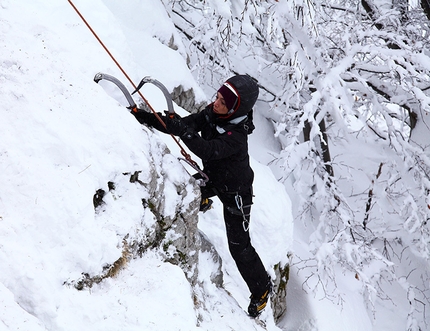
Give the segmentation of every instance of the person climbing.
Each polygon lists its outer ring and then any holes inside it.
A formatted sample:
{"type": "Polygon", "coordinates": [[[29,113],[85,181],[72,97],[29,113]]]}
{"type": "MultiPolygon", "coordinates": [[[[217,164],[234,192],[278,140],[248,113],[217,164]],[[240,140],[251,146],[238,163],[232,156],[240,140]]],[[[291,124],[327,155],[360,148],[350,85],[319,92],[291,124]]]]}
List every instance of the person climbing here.
{"type": "Polygon", "coordinates": [[[247,135],[253,132],[252,110],[259,94],[259,88],[252,78],[246,75],[237,75],[230,78],[218,89],[215,101],[207,106],[203,111],[182,118],[177,115],[173,117],[159,115],[165,123],[165,128],[154,114],[140,109],[136,112],[131,112],[141,124],[145,124],[162,132],[179,136],[187,147],[197,156],[202,159],[203,171],[210,179],[205,186],[201,186],[201,203],[200,210],[204,212],[210,208],[212,203],[211,197],[217,196],[223,204],[223,211],[229,249],[241,275],[251,292],[248,314],[253,317],[257,317],[265,307],[272,290],[272,282],[258,254],[251,243],[249,232],[250,213],[253,197],[253,192],[252,188],[254,176],[249,160],[247,135]]]}

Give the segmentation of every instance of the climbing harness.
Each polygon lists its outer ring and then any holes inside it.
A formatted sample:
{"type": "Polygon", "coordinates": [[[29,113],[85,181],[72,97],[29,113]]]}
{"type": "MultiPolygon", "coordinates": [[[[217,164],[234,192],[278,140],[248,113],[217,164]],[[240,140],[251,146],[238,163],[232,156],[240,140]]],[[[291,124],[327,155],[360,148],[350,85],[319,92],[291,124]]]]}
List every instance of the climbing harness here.
{"type": "MultiPolygon", "coordinates": [[[[173,118],[175,114],[171,97],[164,85],[158,81],[149,77],[144,77],[137,87],[109,50],[98,36],[84,17],[73,3],[72,0],[67,0],[91,32],[124,75],[128,80],[135,90],[132,94],[137,92],[142,99],[147,105],[160,123],[166,128],[166,125],[162,119],[139,90],[146,83],[151,83],[160,88],[166,99],[168,106],[168,117],[173,118]]],[[[94,80],[98,83],[100,80],[105,79],[114,83],[124,94],[129,104],[128,108],[135,112],[139,111],[131,95],[123,84],[115,77],[101,73],[95,74],[94,80]]],[[[182,155],[184,156],[184,160],[194,169],[200,173],[204,177],[199,183],[200,186],[204,186],[209,179],[207,175],[200,169],[198,165],[185,150],[176,137],[171,134],[171,136],[179,147],[182,155]]]]}

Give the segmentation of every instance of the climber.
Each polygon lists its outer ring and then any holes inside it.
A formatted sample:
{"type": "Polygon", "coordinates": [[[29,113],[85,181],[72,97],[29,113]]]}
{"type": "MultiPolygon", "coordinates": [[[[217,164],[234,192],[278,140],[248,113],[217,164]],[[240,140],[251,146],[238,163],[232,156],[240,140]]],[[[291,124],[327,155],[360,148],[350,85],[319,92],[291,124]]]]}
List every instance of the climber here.
{"type": "Polygon", "coordinates": [[[253,132],[252,110],[259,93],[258,85],[248,75],[237,75],[230,78],[219,88],[214,102],[210,104],[200,113],[192,114],[182,118],[177,115],[173,117],[159,115],[165,123],[165,128],[154,114],[140,109],[136,112],[131,112],[141,124],[145,124],[165,133],[169,133],[180,137],[187,147],[197,156],[202,159],[204,173],[209,177],[209,181],[201,189],[201,212],[209,209],[212,203],[211,197],[216,196],[222,201],[228,242],[230,252],[239,270],[251,293],[248,311],[250,316],[257,317],[265,307],[272,290],[272,282],[251,242],[249,232],[250,213],[253,196],[252,187],[254,174],[249,162],[247,135],[253,132]]]}

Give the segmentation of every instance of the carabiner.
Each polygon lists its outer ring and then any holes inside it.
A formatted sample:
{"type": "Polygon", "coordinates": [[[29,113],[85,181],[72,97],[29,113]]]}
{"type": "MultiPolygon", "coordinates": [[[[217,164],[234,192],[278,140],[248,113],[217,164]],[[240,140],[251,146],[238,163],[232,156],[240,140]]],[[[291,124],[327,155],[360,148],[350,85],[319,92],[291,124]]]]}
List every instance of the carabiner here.
{"type": "Polygon", "coordinates": [[[241,212],[243,219],[243,223],[242,223],[244,231],[247,232],[249,229],[250,222],[249,221],[246,217],[246,216],[243,209],[243,201],[241,195],[240,195],[237,193],[236,192],[235,200],[237,207],[241,212]]]}

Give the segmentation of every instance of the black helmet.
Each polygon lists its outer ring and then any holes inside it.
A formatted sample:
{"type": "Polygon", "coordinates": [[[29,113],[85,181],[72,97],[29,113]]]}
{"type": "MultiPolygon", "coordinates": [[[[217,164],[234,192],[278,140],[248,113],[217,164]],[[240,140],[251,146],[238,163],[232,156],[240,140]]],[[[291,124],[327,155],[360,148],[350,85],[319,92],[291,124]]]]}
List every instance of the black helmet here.
{"type": "Polygon", "coordinates": [[[237,75],[230,78],[226,81],[236,92],[237,96],[237,101],[234,107],[231,111],[225,115],[218,116],[219,118],[226,119],[231,119],[246,115],[251,111],[254,105],[257,100],[259,93],[259,88],[257,84],[250,76],[246,75],[237,75]]]}

